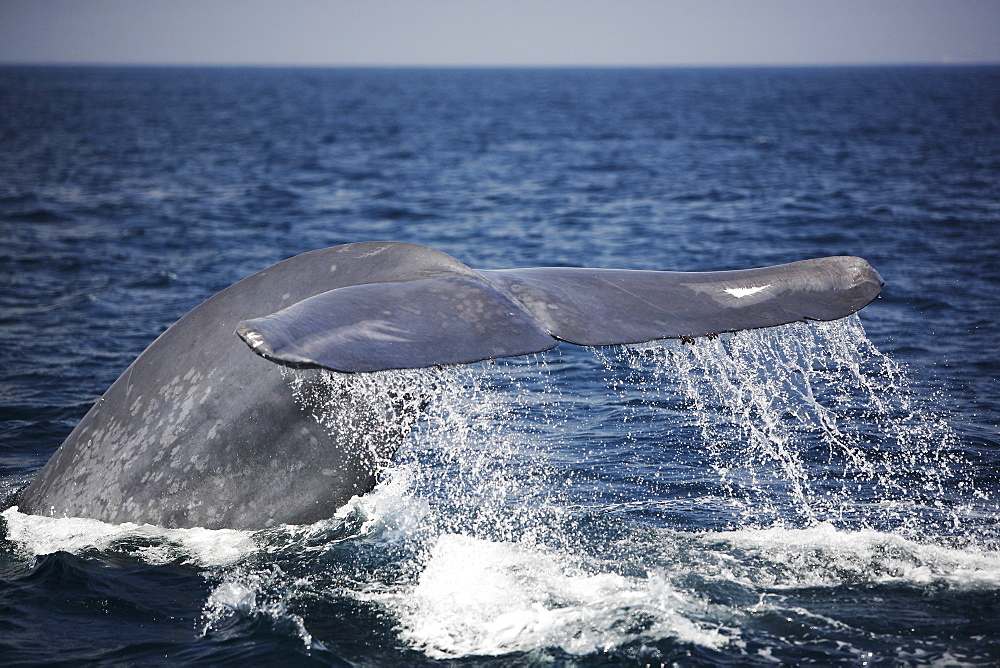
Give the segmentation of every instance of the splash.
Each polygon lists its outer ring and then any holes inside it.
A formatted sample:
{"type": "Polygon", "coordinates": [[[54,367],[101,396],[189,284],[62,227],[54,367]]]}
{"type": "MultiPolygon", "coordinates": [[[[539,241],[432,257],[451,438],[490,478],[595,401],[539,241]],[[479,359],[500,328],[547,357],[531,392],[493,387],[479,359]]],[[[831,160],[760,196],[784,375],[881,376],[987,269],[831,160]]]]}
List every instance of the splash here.
{"type": "Polygon", "coordinates": [[[642,644],[663,637],[713,648],[729,643],[739,632],[720,626],[716,612],[699,595],[680,591],[661,570],[618,573],[614,562],[587,556],[577,549],[589,538],[567,499],[572,481],[548,455],[552,441],[561,438],[575,404],[565,401],[545,357],[526,360],[507,360],[471,367],[451,367],[438,377],[438,394],[388,474],[388,485],[376,487],[369,510],[379,509],[378,526],[396,528],[404,517],[408,535],[391,534],[410,543],[410,568],[392,583],[357,587],[353,595],[391,612],[403,642],[437,659],[538,651],[549,647],[580,655],[608,652],[626,644],[642,644]],[[416,501],[420,511],[418,523],[406,507],[416,501]]]}
{"type": "Polygon", "coordinates": [[[375,471],[384,471],[396,450],[409,433],[424,407],[432,400],[438,386],[440,371],[436,369],[421,369],[359,374],[347,374],[321,370],[297,370],[282,368],[282,372],[289,384],[294,400],[330,434],[337,447],[359,453],[362,465],[375,471]]]}
{"type": "Polygon", "coordinates": [[[492,540],[515,541],[532,532],[552,505],[548,501],[553,492],[550,477],[551,471],[540,438],[540,426],[527,416],[548,396],[546,365],[535,359],[446,368],[438,371],[435,397],[418,423],[406,448],[400,452],[391,470],[392,479],[404,471],[414,499],[429,510],[424,519],[433,531],[463,533],[492,540]]]}
{"type": "Polygon", "coordinates": [[[300,639],[307,653],[313,649],[322,649],[322,643],[315,641],[307,630],[301,617],[288,609],[289,602],[304,583],[289,580],[277,565],[261,571],[242,566],[223,574],[212,590],[202,611],[202,636],[226,637],[244,632],[243,627],[265,624],[276,630],[300,639]]]}
{"type": "MultiPolygon", "coordinates": [[[[316,583],[323,596],[350,596],[390,612],[402,641],[436,659],[505,654],[556,647],[575,655],[589,655],[667,639],[714,649],[741,645],[742,604],[709,603],[689,580],[695,577],[738,584],[752,592],[771,587],[835,587],[852,582],[964,583],[995,587],[996,555],[987,551],[974,559],[965,551],[920,542],[948,527],[961,534],[961,507],[937,505],[955,478],[955,435],[942,417],[917,400],[901,367],[873,348],[856,317],[842,322],[794,326],[684,344],[664,341],[600,354],[609,384],[565,401],[545,356],[434,371],[434,398],[379,488],[344,511],[360,523],[356,539],[375,542],[408,562],[396,571],[374,558],[368,573],[337,568],[336,586],[316,583]],[[591,468],[602,456],[599,434],[629,431],[666,402],[671,405],[669,430],[690,426],[700,437],[724,495],[698,502],[735,505],[740,515],[736,531],[670,534],[675,546],[646,541],[614,526],[614,519],[634,508],[656,512],[658,500],[607,502],[605,496],[587,497],[550,453],[561,446],[591,468]],[[587,402],[631,407],[616,414],[597,409],[598,421],[614,415],[619,424],[583,425],[592,435],[586,452],[564,444],[582,424],[574,412],[587,402]],[[627,377],[616,389],[614,377],[624,367],[627,377]]],[[[764,594],[758,607],[783,608],[764,594]]]]}
{"type": "MultiPolygon", "coordinates": [[[[529,481],[539,472],[537,449],[532,447],[532,429],[516,418],[529,412],[534,396],[523,387],[529,363],[520,361],[473,365],[357,374],[346,374],[323,371],[283,371],[297,402],[336,439],[338,448],[356,448],[383,481],[394,481],[396,507],[436,505],[436,512],[422,516],[428,521],[440,520],[473,532],[505,529],[510,523],[498,522],[497,513],[509,509],[511,498],[538,490],[529,481]],[[470,512],[441,512],[441,505],[454,511],[459,504],[470,512]],[[406,448],[395,457],[397,447],[408,438],[406,448]],[[399,498],[411,491],[412,498],[399,498]]],[[[358,512],[378,511],[364,500],[354,500],[348,505],[358,512]]],[[[538,366],[527,373],[537,390],[538,366]]],[[[377,489],[374,498],[386,498],[377,489]]]]}
{"type": "MultiPolygon", "coordinates": [[[[741,503],[743,523],[804,522],[808,525],[829,520],[915,533],[948,529],[959,534],[967,505],[952,493],[958,464],[956,435],[936,409],[918,400],[899,363],[880,353],[867,338],[857,315],[839,321],[806,324],[700,339],[692,343],[661,342],[623,348],[609,364],[622,361],[635,371],[629,378],[648,396],[665,389],[685,399],[686,420],[698,429],[713,467],[731,498],[741,503]]],[[[976,496],[970,482],[962,480],[957,484],[965,499],[976,496]]]]}

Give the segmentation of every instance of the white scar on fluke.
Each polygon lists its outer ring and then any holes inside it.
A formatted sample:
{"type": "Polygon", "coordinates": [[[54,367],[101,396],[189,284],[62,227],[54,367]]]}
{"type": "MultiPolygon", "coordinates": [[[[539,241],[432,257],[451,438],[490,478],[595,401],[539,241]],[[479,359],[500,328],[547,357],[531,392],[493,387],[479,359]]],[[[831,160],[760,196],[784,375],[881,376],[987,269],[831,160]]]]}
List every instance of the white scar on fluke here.
{"type": "Polygon", "coordinates": [[[743,298],[757,293],[771,286],[769,284],[756,287],[748,287],[728,288],[723,291],[737,298],[743,298]]]}

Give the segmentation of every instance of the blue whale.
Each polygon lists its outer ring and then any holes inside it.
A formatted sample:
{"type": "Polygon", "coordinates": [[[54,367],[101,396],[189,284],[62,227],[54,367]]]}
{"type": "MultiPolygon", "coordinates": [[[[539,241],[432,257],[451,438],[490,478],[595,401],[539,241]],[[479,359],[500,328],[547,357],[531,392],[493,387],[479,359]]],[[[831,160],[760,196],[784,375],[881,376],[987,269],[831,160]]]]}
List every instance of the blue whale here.
{"type": "Polygon", "coordinates": [[[257,529],[283,524],[304,524],[330,517],[352,497],[372,490],[380,469],[404,440],[420,402],[401,396],[398,423],[380,428],[375,448],[357,444],[368,424],[321,424],[292,394],[285,366],[305,369],[302,373],[360,373],[467,363],[548,350],[562,341],[585,346],[628,344],[658,339],[695,337],[810,320],[834,320],[857,312],[879,295],[883,280],[865,260],[841,255],[757,269],[697,273],[577,268],[536,268],[478,271],[443,253],[414,244],[365,242],[317,250],[285,260],[224,289],[184,316],[150,344],[90,409],[31,483],[17,492],[10,502],[26,513],[183,527],[257,529]]]}

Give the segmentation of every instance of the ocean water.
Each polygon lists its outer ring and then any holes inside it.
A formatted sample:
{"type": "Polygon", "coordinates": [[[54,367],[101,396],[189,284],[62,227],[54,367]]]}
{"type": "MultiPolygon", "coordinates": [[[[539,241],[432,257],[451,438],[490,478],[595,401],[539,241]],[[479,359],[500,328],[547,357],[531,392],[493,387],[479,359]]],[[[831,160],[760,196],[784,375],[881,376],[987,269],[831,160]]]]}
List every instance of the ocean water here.
{"type": "MultiPolygon", "coordinates": [[[[147,344],[188,309],[248,274],[301,252],[351,241],[388,240],[428,244],[476,268],[581,266],[700,271],[753,267],[836,254],[865,256],[886,280],[883,296],[855,317],[707,339],[592,350],[565,345],[544,354],[445,369],[327,378],[331,390],[375,399],[390,386],[434,387],[435,397],[375,489],[322,522],[253,532],[104,524],[95,520],[33,517],[10,507],[0,515],[0,663],[423,665],[998,665],[1000,659],[1000,68],[401,70],[68,68],[7,68],[0,77],[0,496],[30,480],[92,404],[147,344]]],[[[310,406],[319,420],[336,407],[313,396],[310,406]]]]}

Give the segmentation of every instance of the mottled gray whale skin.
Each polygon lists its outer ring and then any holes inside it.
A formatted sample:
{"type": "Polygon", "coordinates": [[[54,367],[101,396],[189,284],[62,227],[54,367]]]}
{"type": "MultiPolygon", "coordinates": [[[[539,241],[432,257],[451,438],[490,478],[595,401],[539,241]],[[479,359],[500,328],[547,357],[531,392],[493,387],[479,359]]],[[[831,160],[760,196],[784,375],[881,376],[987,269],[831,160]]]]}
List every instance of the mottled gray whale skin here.
{"type": "Polygon", "coordinates": [[[858,311],[878,296],[883,281],[865,260],[844,255],[758,269],[703,273],[557,268],[476,271],[441,252],[413,244],[365,242],[318,250],[285,260],[218,293],[180,319],[151,344],[93,406],[36,477],[12,499],[22,512],[174,527],[257,529],[283,524],[304,524],[330,517],[352,497],[372,490],[380,468],[402,443],[415,416],[413,402],[401,408],[394,424],[322,424],[293,396],[284,366],[299,367],[307,384],[327,371],[354,373],[464,363],[547,350],[562,341],[591,346],[700,336],[807,320],[833,320],[858,311]],[[378,439],[359,442],[359,436],[378,429],[378,439]]]}

